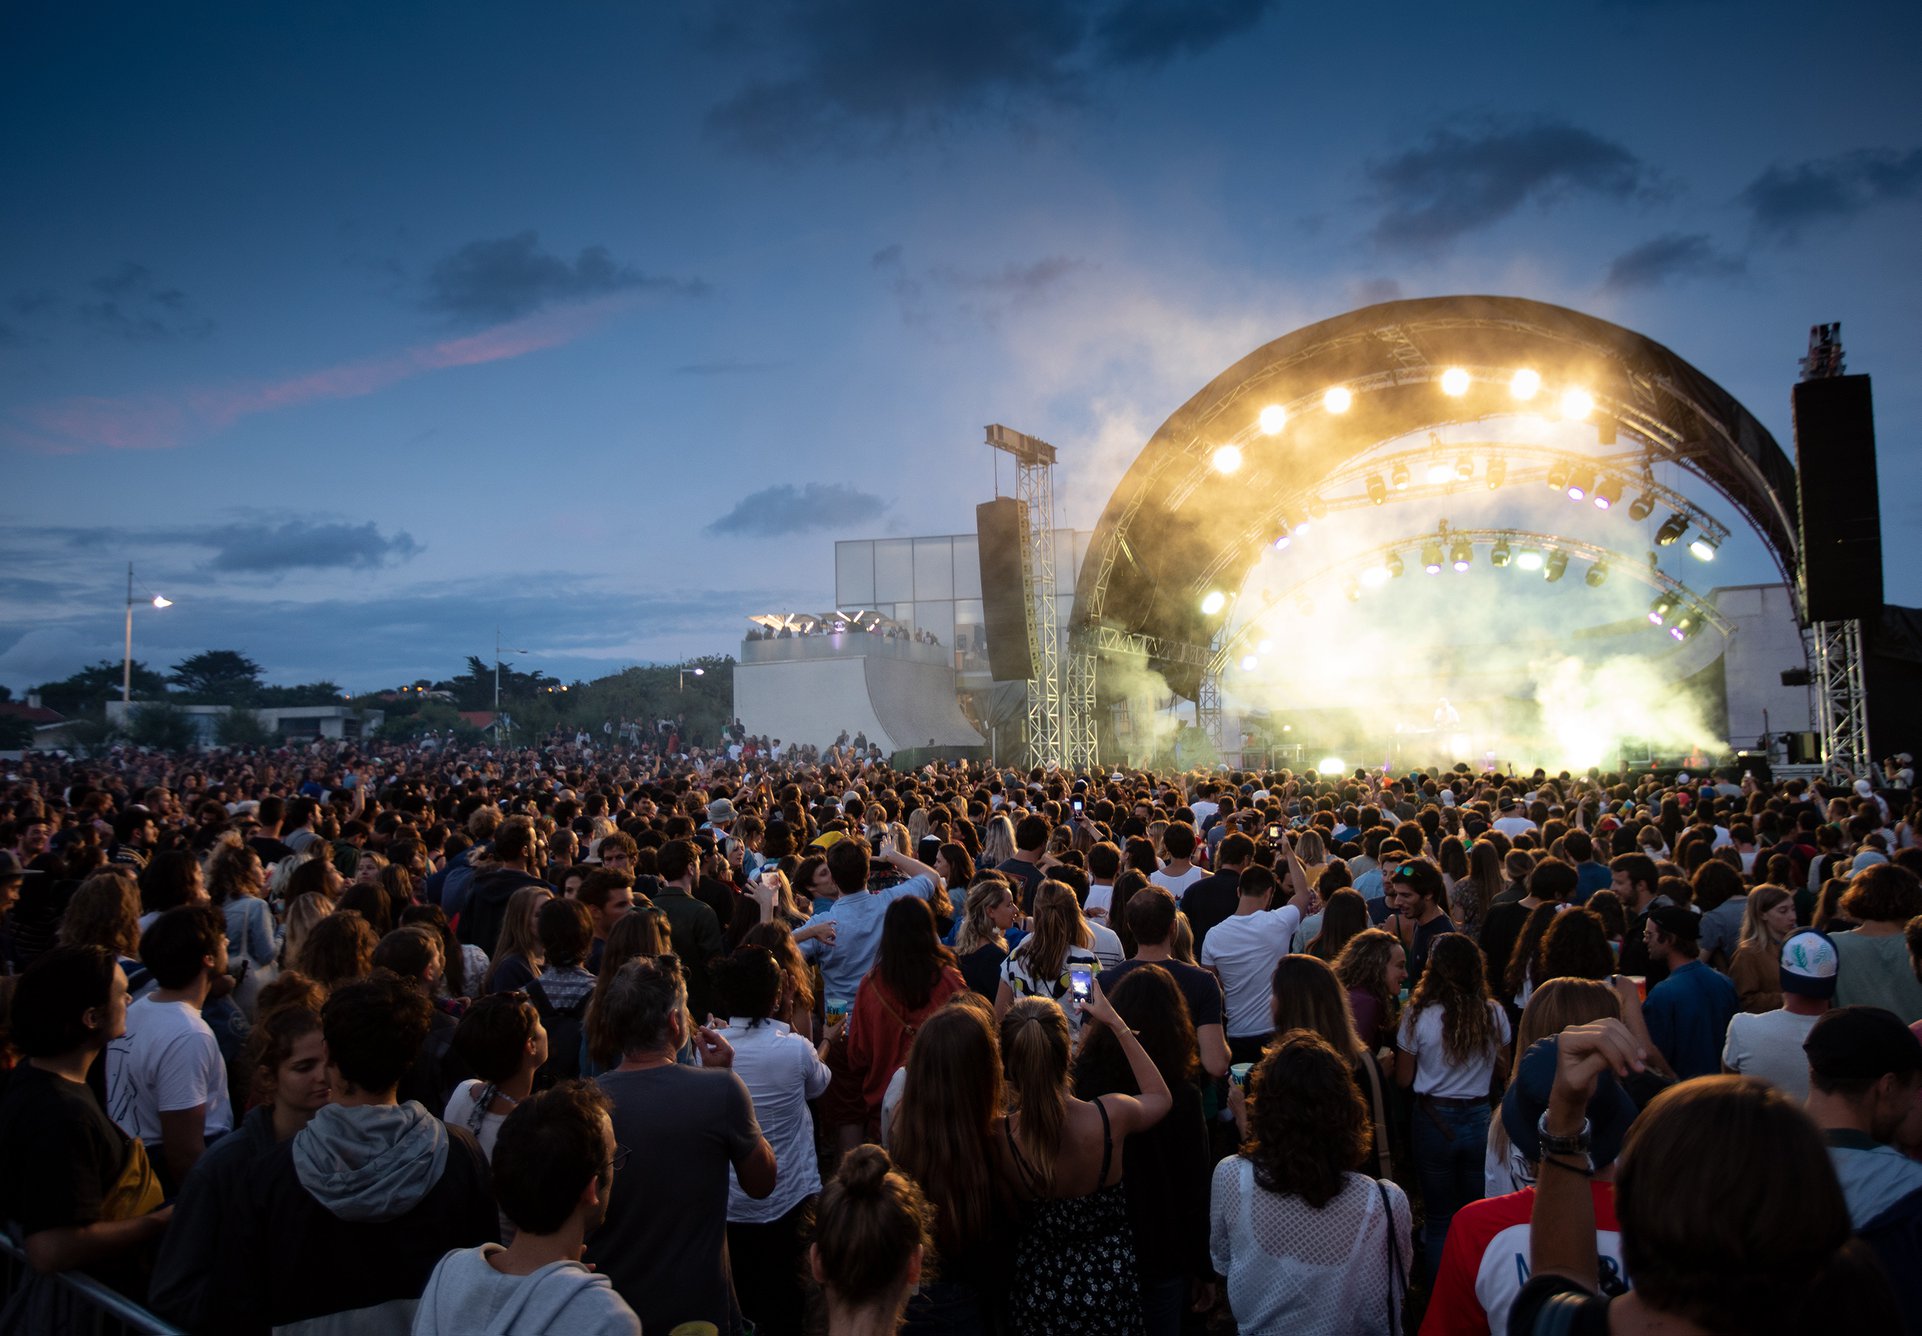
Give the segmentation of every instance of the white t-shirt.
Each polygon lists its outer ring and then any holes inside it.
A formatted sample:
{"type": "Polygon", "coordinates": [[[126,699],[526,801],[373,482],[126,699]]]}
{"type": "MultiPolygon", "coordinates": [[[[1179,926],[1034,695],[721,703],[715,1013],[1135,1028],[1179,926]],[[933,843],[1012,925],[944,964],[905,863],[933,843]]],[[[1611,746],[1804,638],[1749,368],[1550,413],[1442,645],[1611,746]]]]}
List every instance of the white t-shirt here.
{"type": "Polygon", "coordinates": [[[1208,876],[1207,872],[1192,864],[1186,872],[1179,874],[1171,874],[1162,869],[1150,874],[1149,880],[1153,883],[1168,889],[1179,904],[1188,887],[1208,876]]]}
{"type": "Polygon", "coordinates": [[[1488,1001],[1498,1043],[1470,1063],[1457,1063],[1446,1055],[1443,1032],[1443,1012],[1440,1006],[1424,1007],[1417,1017],[1404,1014],[1398,1034],[1398,1048],[1417,1057],[1417,1070],[1413,1088],[1416,1093],[1456,1099],[1486,1099],[1489,1095],[1497,1052],[1508,1044],[1512,1035],[1506,1012],[1496,1001],[1488,1001]]]}
{"type": "Polygon", "coordinates": [[[507,1114],[482,1111],[477,1108],[478,1098],[487,1083],[478,1079],[470,1079],[460,1083],[449,1100],[443,1115],[443,1121],[450,1125],[463,1127],[473,1132],[487,1160],[491,1164],[498,1134],[507,1114]]]}
{"type": "Polygon", "coordinates": [[[1502,816],[1491,822],[1492,828],[1511,838],[1537,829],[1534,823],[1526,817],[1516,816],[1502,816]]]}
{"type": "Polygon", "coordinates": [[[1273,1031],[1272,976],[1277,960],[1289,952],[1301,915],[1292,904],[1276,909],[1228,917],[1208,931],[1199,963],[1215,971],[1223,984],[1227,1037],[1234,1038],[1262,1036],[1273,1031]]]}
{"type": "Polygon", "coordinates": [[[1083,912],[1090,915],[1099,910],[1104,916],[1111,910],[1113,897],[1113,884],[1090,884],[1087,901],[1083,912]]]}
{"type": "Polygon", "coordinates": [[[1126,960],[1125,948],[1117,933],[1100,922],[1089,920],[1087,924],[1093,937],[1091,949],[1104,970],[1116,968],[1126,960]]]}
{"type": "Polygon", "coordinates": [[[1731,1019],[1726,1035],[1722,1059],[1724,1066],[1735,1072],[1763,1079],[1801,1104],[1809,1095],[1809,1062],[1802,1047],[1819,1016],[1801,1015],[1779,1009],[1763,1013],[1739,1013],[1731,1019]]]}
{"type": "Polygon", "coordinates": [[[1219,810],[1219,804],[1210,800],[1200,800],[1189,804],[1194,820],[1194,824],[1197,831],[1201,830],[1210,818],[1217,814],[1219,810]]]}
{"type": "Polygon", "coordinates": [[[185,1002],[157,1002],[148,996],[128,1006],[125,1035],[110,1042],[107,1053],[108,1113],[126,1134],[138,1137],[157,1153],[162,1144],[161,1113],[204,1107],[204,1133],[210,1137],[230,1131],[233,1125],[226,1070],[214,1036],[197,1009],[185,1002]]]}

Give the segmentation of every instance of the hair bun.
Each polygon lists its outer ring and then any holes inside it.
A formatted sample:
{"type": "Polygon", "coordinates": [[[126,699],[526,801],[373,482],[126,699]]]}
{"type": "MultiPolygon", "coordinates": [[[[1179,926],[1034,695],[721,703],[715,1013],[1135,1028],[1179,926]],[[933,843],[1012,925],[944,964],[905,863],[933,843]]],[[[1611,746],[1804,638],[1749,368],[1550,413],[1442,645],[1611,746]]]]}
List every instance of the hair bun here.
{"type": "Polygon", "coordinates": [[[871,1197],[879,1195],[887,1176],[893,1168],[890,1158],[882,1148],[871,1144],[863,1144],[848,1153],[842,1162],[837,1178],[846,1192],[857,1197],[871,1197]]]}

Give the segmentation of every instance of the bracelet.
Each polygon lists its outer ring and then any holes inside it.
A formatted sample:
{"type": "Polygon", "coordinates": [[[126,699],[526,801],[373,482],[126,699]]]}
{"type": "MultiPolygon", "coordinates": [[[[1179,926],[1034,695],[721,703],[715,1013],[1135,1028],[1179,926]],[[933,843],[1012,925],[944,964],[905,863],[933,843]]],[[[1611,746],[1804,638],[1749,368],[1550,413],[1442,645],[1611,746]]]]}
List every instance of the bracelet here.
{"type": "Polygon", "coordinates": [[[1553,1166],[1592,1180],[1597,1171],[1590,1156],[1583,1154],[1581,1164],[1571,1163],[1564,1159],[1546,1156],[1539,1162],[1544,1166],[1553,1166]]]}
{"type": "Polygon", "coordinates": [[[1542,1157],[1560,1154],[1585,1155],[1590,1151],[1591,1137],[1591,1124],[1585,1116],[1578,1132],[1571,1136],[1562,1136],[1551,1133],[1548,1127],[1548,1114],[1546,1109],[1537,1121],[1537,1130],[1542,1157]]]}

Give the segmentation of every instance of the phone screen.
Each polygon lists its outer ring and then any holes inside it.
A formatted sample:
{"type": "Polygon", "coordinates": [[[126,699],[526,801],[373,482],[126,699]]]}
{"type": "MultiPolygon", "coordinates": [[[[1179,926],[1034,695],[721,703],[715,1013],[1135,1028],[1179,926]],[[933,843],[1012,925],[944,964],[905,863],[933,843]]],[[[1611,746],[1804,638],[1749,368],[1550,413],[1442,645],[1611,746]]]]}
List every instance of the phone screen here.
{"type": "Polygon", "coordinates": [[[1267,839],[1274,840],[1279,838],[1281,834],[1281,826],[1272,824],[1267,827],[1267,839]]]}
{"type": "Polygon", "coordinates": [[[1077,799],[1072,800],[1072,810],[1077,814],[1083,813],[1084,805],[1083,799],[1077,799]]]}
{"type": "Polygon", "coordinates": [[[1090,994],[1093,977],[1092,971],[1085,967],[1077,966],[1071,968],[1069,972],[1071,990],[1076,1000],[1085,1000],[1090,994]]]}

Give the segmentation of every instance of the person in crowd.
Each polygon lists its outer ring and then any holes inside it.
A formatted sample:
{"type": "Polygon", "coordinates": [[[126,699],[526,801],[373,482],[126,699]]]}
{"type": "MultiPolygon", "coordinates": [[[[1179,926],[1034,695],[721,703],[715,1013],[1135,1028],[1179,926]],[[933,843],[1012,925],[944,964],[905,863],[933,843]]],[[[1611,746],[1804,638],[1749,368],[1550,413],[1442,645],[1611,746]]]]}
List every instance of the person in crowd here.
{"type": "Polygon", "coordinates": [[[1357,1037],[1370,1052],[1393,1046],[1400,992],[1407,978],[1405,946],[1390,932],[1370,928],[1359,932],[1349,938],[1332,966],[1347,995],[1357,1037]]]}
{"type": "Polygon", "coordinates": [[[1149,876],[1151,882],[1162,886],[1175,895],[1178,905],[1188,889],[1209,875],[1192,861],[1199,840],[1193,825],[1184,821],[1174,821],[1162,836],[1162,846],[1167,856],[1162,866],[1149,876]]]}
{"type": "Polygon", "coordinates": [[[1272,978],[1274,1034],[1300,1029],[1318,1034],[1347,1059],[1368,1111],[1369,1153],[1373,1168],[1384,1178],[1391,1173],[1390,1125],[1388,1115],[1388,1077],[1384,1076],[1375,1052],[1368,1048],[1357,1034],[1345,991],[1331,968],[1313,956],[1284,956],[1276,962],[1272,978]]]}
{"type": "Polygon", "coordinates": [[[1000,1023],[1001,1056],[1011,1104],[997,1148],[1000,1168],[1026,1206],[1016,1248],[1015,1274],[1024,1280],[1011,1294],[1009,1325],[1015,1336],[1053,1336],[1058,1333],[1141,1333],[1143,1324],[1138,1266],[1121,1178],[1125,1164],[1117,1144],[1160,1121],[1171,1107],[1171,1092],[1138,1038],[1114,1011],[1095,980],[1083,1007],[1088,1017],[1114,1031],[1141,1094],[1133,1097],[1117,1094],[1082,1102],[1073,1096],[1069,1082],[1070,1029],[1059,1005],[1045,996],[1025,996],[1007,1010],[1000,1023]]]}
{"type": "MultiPolygon", "coordinates": [[[[1005,1015],[1017,1000],[1031,996],[1047,998],[1066,1007],[1079,995],[1075,978],[1091,979],[1100,972],[1101,964],[1092,951],[1092,937],[1073,890],[1063,882],[1044,881],[1034,894],[1032,928],[1002,964],[996,1000],[996,1015],[1005,1015]]],[[[1078,1008],[1067,1018],[1072,1032],[1078,1033],[1083,1013],[1078,1008]]]]}
{"type": "Polygon", "coordinates": [[[97,945],[112,951],[128,980],[130,995],[136,999],[151,991],[155,985],[149,970],[138,960],[140,940],[138,891],[133,877],[123,869],[108,867],[89,875],[76,889],[57,928],[57,944],[67,946],[97,945]]]}
{"type": "Polygon", "coordinates": [[[1697,933],[1699,920],[1690,910],[1677,906],[1656,906],[1647,916],[1645,939],[1651,961],[1659,961],[1667,967],[1664,979],[1650,988],[1643,1012],[1649,1035],[1677,1077],[1683,1079],[1720,1072],[1720,1061],[1730,1019],[1740,1010],[1739,998],[1729,978],[1701,963],[1697,933]]]}
{"type": "Polygon", "coordinates": [[[336,910],[315,923],[302,941],[299,954],[292,962],[294,967],[329,989],[366,978],[371,973],[374,952],[379,938],[364,918],[351,910],[336,910]]]}
{"type": "MultiPolygon", "coordinates": [[[[607,1013],[604,1004],[607,990],[623,964],[639,956],[655,957],[672,953],[671,935],[665,913],[652,906],[626,916],[610,935],[601,970],[583,1018],[583,1074],[599,1076],[621,1062],[620,1040],[607,1023],[607,1013]]],[[[694,1056],[690,1046],[684,1056],[690,1062],[694,1056]]],[[[685,1028],[690,1036],[693,1032],[691,1021],[685,1028]]]]}
{"type": "Polygon", "coordinates": [[[1439,867],[1425,859],[1412,858],[1396,866],[1386,882],[1392,913],[1386,925],[1402,942],[1406,949],[1410,977],[1418,982],[1424,972],[1434,943],[1439,937],[1456,931],[1447,911],[1446,890],[1439,867]]]}
{"type": "Polygon", "coordinates": [[[1007,935],[1020,915],[1013,894],[999,874],[990,871],[979,874],[966,893],[962,921],[957,934],[954,949],[960,971],[971,989],[992,1001],[998,993],[1001,965],[1008,955],[1007,935]]]}
{"type": "Polygon", "coordinates": [[[227,1070],[213,1033],[201,1015],[215,979],[227,970],[227,940],[224,916],[210,905],[192,903],[162,912],[142,936],[141,956],[157,987],[127,1009],[124,1031],[107,1050],[108,1112],[125,1133],[160,1151],[159,1167],[163,1183],[176,1192],[210,1141],[233,1128],[233,1108],[228,1095],[227,1070]]]}
{"type": "Polygon", "coordinates": [[[232,1221],[242,1217],[253,1184],[252,1167],[271,1150],[300,1132],[331,1098],[319,1010],[297,1004],[270,1010],[251,1031],[242,1070],[248,1079],[249,1112],[234,1132],[211,1145],[187,1176],[173,1205],[177,1223],[165,1233],[154,1269],[148,1306],[193,1332],[207,1332],[214,1326],[207,1301],[207,1287],[219,1284],[224,1262],[223,1234],[232,1221]]]}
{"type": "Polygon", "coordinates": [[[457,914],[450,910],[460,940],[486,949],[496,944],[511,896],[523,887],[536,886],[554,890],[539,875],[546,865],[546,843],[533,819],[516,815],[501,822],[485,856],[470,855],[469,864],[473,874],[467,888],[465,903],[457,914]]]}
{"type": "Polygon", "coordinates": [[[608,866],[589,874],[582,882],[574,898],[589,909],[593,916],[592,946],[585,966],[592,972],[597,971],[610,932],[620,919],[633,910],[635,903],[633,878],[630,873],[608,866]]]}
{"type": "Polygon", "coordinates": [[[1370,927],[1367,903],[1359,893],[1347,886],[1328,893],[1322,910],[1303,920],[1295,935],[1294,948],[1333,964],[1349,941],[1370,927]]]}
{"type": "Polygon", "coordinates": [[[1727,970],[1736,988],[1742,1010],[1747,1013],[1767,1013],[1781,1006],[1782,991],[1778,970],[1783,945],[1796,926],[1794,895],[1784,887],[1768,884],[1757,886],[1744,900],[1744,913],[1739,940],[1727,970]]]}
{"type": "Polygon", "coordinates": [[[1518,1336],[1619,1331],[1786,1333],[1806,1330],[1889,1331],[1899,1323],[1889,1286],[1866,1247],[1852,1239],[1848,1207],[1813,1122],[1785,1096],[1767,1085],[1727,1076],[1687,1081],[1657,1096],[1629,1130],[1617,1162],[1614,1193],[1623,1266],[1634,1284],[1621,1294],[1597,1292],[1602,1273],[1596,1247],[1594,1131],[1587,1114],[1604,1071],[1620,1079],[1645,1068],[1646,1049],[1620,1021],[1604,1020],[1566,1030],[1556,1039],[1557,1067],[1545,1111],[1539,1120],[1541,1173],[1530,1217],[1530,1276],[1511,1307],[1507,1331],[1518,1336]]]}
{"type": "Polygon", "coordinates": [[[850,1153],[822,1197],[815,1239],[809,1250],[811,1271],[825,1293],[828,1336],[859,1336],[897,1331],[910,1294],[919,1282],[934,1223],[930,1206],[914,1181],[892,1171],[887,1153],[877,1146],[863,1146],[850,1153]]]}
{"type": "Polygon", "coordinates": [[[309,892],[288,901],[278,960],[283,969],[297,969],[302,958],[306,942],[316,924],[334,912],[334,902],[320,893],[309,892]]]}
{"type": "Polygon", "coordinates": [[[1450,933],[1435,941],[1431,970],[1417,982],[1397,1033],[1397,1080],[1416,1093],[1411,1145],[1424,1199],[1423,1276],[1430,1276],[1440,1260],[1453,1212],[1480,1196],[1490,1115],[1489,1092],[1512,1035],[1506,1011],[1489,995],[1480,948],[1467,935],[1450,933]]]}
{"type": "Polygon", "coordinates": [[[612,1120],[616,1141],[637,1151],[616,1174],[605,1222],[588,1243],[587,1261],[604,1274],[639,1317],[645,1331],[667,1332],[684,1322],[706,1322],[728,1336],[737,1336],[743,1328],[731,1281],[726,1240],[729,1188],[734,1183],[748,1199],[767,1199],[777,1186],[777,1158],[757,1122],[746,1085],[729,1069],[733,1049],[720,1033],[704,1027],[689,1035],[687,986],[677,956],[631,958],[615,973],[602,999],[606,1024],[617,1039],[622,1061],[597,1081],[613,1104],[612,1120]],[[677,1056],[691,1038],[700,1056],[701,1066],[682,1065],[677,1056]]]}
{"type": "Polygon", "coordinates": [[[267,874],[256,851],[231,837],[216,845],[209,859],[207,882],[210,901],[222,911],[227,927],[230,963],[240,966],[246,972],[236,996],[242,1011],[251,1014],[253,997],[263,979],[259,976],[277,957],[280,935],[272,911],[264,899],[267,874]]]}
{"type": "Polygon", "coordinates": [[[892,1117],[887,1143],[897,1165],[923,1188],[936,1213],[934,1244],[938,1264],[909,1300],[906,1331],[916,1336],[998,1330],[1012,1276],[1012,1239],[1017,1221],[1012,1187],[998,1169],[997,1144],[1002,1134],[1003,1086],[999,1042],[991,1011],[959,994],[924,1024],[910,1049],[899,1103],[892,1117]]]}
{"type": "Polygon", "coordinates": [[[641,1322],[608,1281],[580,1261],[585,1243],[605,1220],[614,1179],[631,1152],[615,1142],[606,1095],[589,1082],[571,1081],[526,1099],[502,1123],[492,1161],[494,1189],[504,1215],[515,1224],[512,1240],[505,1247],[491,1243],[450,1251],[437,1263],[426,1284],[411,1327],[412,1336],[463,1336],[475,1332],[530,1336],[554,1332],[596,1336],[641,1336],[641,1322]]]}
{"type": "MultiPolygon", "coordinates": [[[[865,1108],[865,1127],[870,1134],[878,1133],[882,1099],[895,1072],[905,1063],[907,1051],[921,1024],[953,994],[967,988],[951,953],[937,937],[932,912],[925,901],[911,896],[888,905],[875,965],[861,984],[848,1022],[847,1050],[848,1072],[859,1083],[865,1108]]],[[[1044,885],[1044,895],[1053,889],[1044,885]]]]}
{"type": "Polygon", "coordinates": [[[578,1076],[585,1014],[597,980],[584,966],[593,944],[593,912],[578,900],[554,897],[540,907],[537,926],[543,963],[540,977],[529,982],[525,990],[550,1037],[549,1056],[537,1083],[543,1086],[578,1076]]]}
{"type": "MultiPolygon", "coordinates": [[[[142,1265],[173,1216],[142,1143],[121,1130],[103,1109],[88,1081],[89,1071],[124,1028],[128,1006],[127,981],[111,949],[97,945],[61,945],[37,957],[15,984],[8,1018],[9,1042],[22,1059],[0,1090],[0,1153],[9,1169],[0,1176],[0,1220],[9,1221],[22,1243],[29,1267],[39,1276],[84,1269],[139,1296],[142,1265]]],[[[23,1331],[51,1330],[61,1294],[55,1285],[40,1285],[9,1304],[23,1331]]]]}
{"type": "MultiPolygon", "coordinates": [[[[431,1110],[444,1108],[453,1087],[465,1076],[465,1065],[452,1046],[459,1018],[436,1005],[431,1016],[429,1032],[409,1073],[403,1078],[397,1094],[402,1103],[415,1100],[431,1110]]],[[[437,995],[443,968],[441,939],[427,926],[406,926],[387,933],[376,946],[373,959],[374,968],[413,984],[432,1001],[437,995]]]]}
{"type": "Polygon", "coordinates": [[[1763,1013],[1739,1013],[1730,1019],[1722,1054],[1722,1070],[1767,1081],[1801,1103],[1809,1098],[1809,1068],[1804,1046],[1814,1025],[1831,1009],[1838,979],[1838,958],[1832,938],[1813,930],[1794,931],[1780,947],[1776,980],[1781,1007],[1763,1013]]]}
{"type": "Polygon", "coordinates": [[[490,961],[480,990],[482,994],[522,990],[541,973],[544,963],[538,931],[538,918],[541,908],[554,897],[546,885],[521,887],[510,897],[498,935],[491,945],[490,961]]]}
{"type": "Polygon", "coordinates": [[[1546,905],[1555,907],[1567,902],[1579,886],[1579,877],[1571,866],[1558,860],[1547,859],[1531,865],[1525,876],[1524,893],[1512,900],[1498,902],[1491,907],[1484,921],[1479,940],[1489,965],[1491,985],[1505,989],[1512,998],[1520,988],[1507,989],[1517,955],[1521,955],[1525,970],[1529,956],[1517,949],[1534,910],[1546,905]]]}
{"type": "Polygon", "coordinates": [[[453,1049],[475,1076],[459,1082],[446,1102],[442,1120],[471,1132],[490,1163],[506,1116],[532,1095],[536,1074],[547,1061],[550,1039],[533,1004],[521,993],[493,993],[476,1001],[460,1019],[453,1035],[453,1049]]]}
{"type": "Polygon", "coordinates": [[[1092,845],[1087,852],[1087,869],[1089,880],[1089,890],[1084,912],[1089,919],[1111,924],[1115,916],[1113,907],[1114,883],[1121,870],[1121,850],[1111,841],[1101,840],[1092,845]]]}
{"type": "Polygon", "coordinates": [[[1230,1093],[1241,1149],[1215,1167],[1211,1191],[1209,1245],[1214,1270],[1226,1277],[1228,1302],[1241,1331],[1302,1330],[1357,1334],[1400,1330],[1412,1258],[1412,1216],[1400,1187],[1360,1171],[1368,1158],[1368,1116],[1351,1073],[1351,1060],[1314,1032],[1293,1030],[1279,1036],[1250,1076],[1248,1089],[1230,1093]]]}
{"type": "Polygon", "coordinates": [[[1232,1060],[1226,1036],[1223,992],[1219,978],[1212,972],[1174,957],[1172,944],[1181,915],[1171,894],[1164,887],[1145,887],[1130,898],[1126,913],[1137,947],[1135,957],[1102,974],[1111,999],[1122,982],[1134,971],[1153,965],[1167,971],[1184,998],[1196,1042],[1200,1070],[1216,1080],[1228,1073],[1232,1060]]]}
{"type": "Polygon", "coordinates": [[[207,1299],[214,1323],[370,1333],[406,1333],[421,1293],[437,1261],[450,1249],[496,1241],[498,1226],[485,1157],[467,1129],[446,1125],[419,1104],[398,1102],[397,1091],[428,1032],[433,1005],[419,989],[397,978],[374,978],[334,988],[321,1013],[331,1098],[296,1135],[253,1163],[250,1197],[224,1236],[225,1264],[207,1299]],[[352,1258],[352,1265],[317,1266],[317,1258],[352,1258]]]}
{"type": "Polygon", "coordinates": [[[393,929],[392,904],[387,894],[377,881],[354,882],[344,891],[336,906],[337,910],[357,914],[366,921],[378,940],[393,929]]]}
{"type": "Polygon", "coordinates": [[[1648,917],[1655,908],[1675,903],[1670,897],[1659,892],[1661,877],[1655,860],[1640,852],[1619,854],[1610,861],[1611,879],[1610,889],[1620,900],[1628,920],[1624,935],[1620,966],[1623,973],[1644,978],[1651,988],[1667,976],[1667,962],[1649,950],[1645,933],[1648,917]]]}
{"type": "Polygon", "coordinates": [[[1748,893],[1739,870],[1712,857],[1696,869],[1691,878],[1693,901],[1701,919],[1698,935],[1702,962],[1727,973],[1739,944],[1747,913],[1748,893]]]}
{"type": "MultiPolygon", "coordinates": [[[[1207,1308],[1214,1284],[1206,1244],[1208,1225],[1208,1132],[1198,1085],[1197,1040],[1184,993],[1165,963],[1140,963],[1118,979],[1110,974],[1104,991],[1115,1011],[1135,1032],[1171,1094],[1170,1112],[1152,1127],[1132,1134],[1123,1143],[1123,1183],[1133,1230],[1145,1330],[1149,1336],[1178,1336],[1191,1301],[1207,1308]]],[[[1074,1096],[1083,1101],[1116,1094],[1138,1097],[1142,1093],[1114,1031],[1100,1026],[1091,1031],[1076,1057],[1072,1068],[1074,1096]]],[[[1159,885],[1132,900],[1131,911],[1157,899],[1172,907],[1172,894],[1159,885]]]]}
{"type": "MultiPolygon", "coordinates": [[[[1532,995],[1516,1029],[1515,1052],[1526,1055],[1542,1039],[1552,1037],[1568,1027],[1603,1018],[1620,1019],[1639,1000],[1633,985],[1618,978],[1619,985],[1583,979],[1551,978],[1532,995]]],[[[1535,1160],[1523,1154],[1509,1135],[1503,1115],[1491,1119],[1484,1165],[1484,1194],[1490,1198],[1508,1195],[1532,1186],[1536,1176],[1535,1160]]],[[[1518,1064],[1511,1065],[1508,1089],[1513,1090],[1519,1078],[1518,1064]]]]}
{"type": "Polygon", "coordinates": [[[1234,1063],[1257,1062],[1272,1033],[1272,975],[1275,961],[1288,951],[1302,916],[1314,906],[1298,863],[1291,863],[1289,874],[1293,890],[1292,898],[1278,909],[1267,908],[1277,884],[1273,872],[1257,864],[1243,871],[1239,884],[1240,900],[1235,914],[1215,926],[1202,950],[1200,962],[1220,977],[1225,1001],[1226,1034],[1234,1063]]]}
{"type": "Polygon", "coordinates": [[[1922,913],[1922,884],[1914,873],[1894,863],[1881,863],[1854,873],[1840,902],[1841,912],[1858,925],[1851,931],[1835,935],[1838,964],[1837,1007],[1863,1005],[1883,1007],[1911,1025],[1922,1020],[1922,985],[1910,964],[1904,934],[1908,922],[1922,913]]]}

